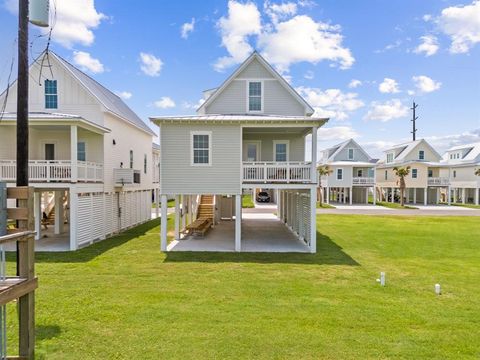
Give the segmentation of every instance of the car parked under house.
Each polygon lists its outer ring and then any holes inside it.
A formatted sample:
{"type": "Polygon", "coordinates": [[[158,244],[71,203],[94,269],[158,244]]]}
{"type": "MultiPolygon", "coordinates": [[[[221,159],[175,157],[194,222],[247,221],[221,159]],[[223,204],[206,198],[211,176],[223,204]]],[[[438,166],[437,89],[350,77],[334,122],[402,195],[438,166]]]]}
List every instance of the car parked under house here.
{"type": "Polygon", "coordinates": [[[161,224],[161,247],[163,251],[181,248],[193,230],[200,232],[203,238],[195,241],[191,247],[182,247],[186,250],[245,251],[279,251],[293,249],[293,241],[280,249],[278,240],[285,234],[294,234],[296,242],[304,244],[294,251],[316,251],[316,197],[317,177],[316,173],[317,129],[325,123],[328,119],[312,117],[313,108],[255,51],[220,87],[206,92],[205,101],[197,111],[197,115],[179,116],[151,117],[152,121],[160,127],[160,191],[162,202],[162,219],[167,215],[166,196],[174,196],[176,201],[175,222],[175,240],[168,245],[166,221],[161,224]],[[268,244],[264,246],[255,243],[255,219],[242,215],[241,199],[243,189],[272,188],[276,191],[277,219],[271,219],[271,230],[262,225],[261,235],[268,244]],[[216,228],[224,229],[218,246],[208,247],[208,239],[214,237],[216,228]],[[311,161],[305,161],[306,136],[312,136],[311,161]],[[211,223],[215,228],[211,231],[202,231],[211,223]]]}

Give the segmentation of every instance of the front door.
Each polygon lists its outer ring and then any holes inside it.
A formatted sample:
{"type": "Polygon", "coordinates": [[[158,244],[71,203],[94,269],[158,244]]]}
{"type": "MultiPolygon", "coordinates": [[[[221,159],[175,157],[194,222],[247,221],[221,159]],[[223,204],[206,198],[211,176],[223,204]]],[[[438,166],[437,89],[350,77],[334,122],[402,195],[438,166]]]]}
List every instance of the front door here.
{"type": "Polygon", "coordinates": [[[45,146],[45,160],[55,160],[55,145],[53,144],[46,143],[45,146]]]}
{"type": "Polygon", "coordinates": [[[248,162],[260,161],[260,156],[259,143],[255,142],[248,142],[250,143],[246,143],[247,159],[248,162]]]}

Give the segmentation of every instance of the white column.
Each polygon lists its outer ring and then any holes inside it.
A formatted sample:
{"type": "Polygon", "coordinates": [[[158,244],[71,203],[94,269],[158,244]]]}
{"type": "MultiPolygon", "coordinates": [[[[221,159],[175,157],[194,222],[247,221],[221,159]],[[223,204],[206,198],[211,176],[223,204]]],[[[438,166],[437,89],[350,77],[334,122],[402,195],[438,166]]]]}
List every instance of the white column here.
{"type": "Polygon", "coordinates": [[[440,188],[437,188],[436,191],[436,204],[439,204],[440,200],[440,188]]]}
{"type": "Polygon", "coordinates": [[[41,202],[41,198],[42,194],[39,192],[35,192],[34,195],[34,208],[35,228],[35,232],[36,232],[35,236],[35,240],[39,240],[41,237],[41,225],[42,219],[41,202]]]}
{"type": "MultiPolygon", "coordinates": [[[[181,228],[182,230],[185,229],[186,225],[186,195],[181,195],[181,211],[182,215],[181,220],[181,228]]],[[[216,214],[216,212],[213,213],[216,214]]]]}
{"type": "Polygon", "coordinates": [[[428,202],[427,203],[428,197],[428,189],[426,186],[424,189],[424,205],[426,206],[428,202]]]}
{"type": "Polygon", "coordinates": [[[447,191],[447,204],[450,205],[451,205],[451,188],[452,187],[448,186],[447,191]]]}
{"type": "Polygon", "coordinates": [[[417,195],[417,189],[415,188],[413,188],[413,204],[415,204],[418,202],[416,201],[417,195]]]}
{"type": "Polygon", "coordinates": [[[466,195],[466,189],[464,188],[462,188],[462,204],[465,204],[466,203],[465,199],[466,195]]]}
{"type": "Polygon", "coordinates": [[[349,187],[349,204],[352,205],[353,201],[353,187],[349,187]]]}
{"type": "Polygon", "coordinates": [[[457,203],[457,188],[453,188],[453,202],[456,203],[457,203]]]}
{"type": "Polygon", "coordinates": [[[330,189],[328,185],[326,188],[326,201],[325,201],[328,205],[330,201],[330,189]]]}
{"type": "Polygon", "coordinates": [[[395,192],[393,186],[391,189],[391,203],[394,203],[394,198],[395,192]]]}
{"type": "Polygon", "coordinates": [[[319,129],[316,126],[312,127],[312,141],[311,170],[311,178],[313,183],[317,184],[317,172],[316,168],[317,160],[317,129],[319,129]]]}
{"type": "Polygon", "coordinates": [[[179,240],[180,238],[180,195],[175,195],[175,220],[174,218],[175,223],[174,228],[174,235],[176,240],[179,240]]]}
{"type": "Polygon", "coordinates": [[[235,195],[235,251],[239,252],[241,249],[241,205],[242,201],[241,199],[241,195],[235,195]]]}
{"type": "Polygon", "coordinates": [[[69,198],[69,214],[70,236],[70,250],[76,250],[78,246],[77,245],[77,234],[76,230],[77,226],[77,217],[78,199],[78,195],[74,189],[70,189],[69,198]]]}
{"type": "Polygon", "coordinates": [[[376,188],[374,185],[373,190],[373,205],[376,205],[377,199],[377,195],[376,188]]]}
{"type": "Polygon", "coordinates": [[[160,201],[159,196],[159,188],[155,189],[155,211],[156,217],[158,220],[159,216],[160,201]]]}
{"type": "Polygon", "coordinates": [[[343,203],[346,204],[346,189],[344,186],[342,189],[343,203]]]}
{"type": "Polygon", "coordinates": [[[167,249],[167,196],[165,195],[161,195],[161,231],[160,235],[161,245],[161,251],[166,251],[167,249]]]}
{"type": "Polygon", "coordinates": [[[70,138],[71,152],[70,150],[71,158],[71,182],[77,182],[78,175],[77,160],[77,148],[78,136],[77,127],[76,125],[72,125],[71,127],[70,125],[70,138]]]}
{"type": "Polygon", "coordinates": [[[55,215],[54,234],[60,234],[63,230],[63,202],[62,200],[63,196],[62,195],[63,191],[58,191],[58,190],[54,192],[54,199],[55,215]]]}
{"type": "Polygon", "coordinates": [[[474,188],[475,192],[475,196],[474,197],[475,201],[475,205],[477,205],[478,207],[479,203],[479,188],[474,188]]]}
{"type": "Polygon", "coordinates": [[[365,188],[365,192],[366,198],[365,202],[368,206],[368,199],[369,195],[368,197],[369,193],[369,187],[367,187],[365,188]]]}
{"type": "Polygon", "coordinates": [[[312,187],[310,191],[310,211],[311,209],[310,217],[311,215],[310,222],[310,252],[312,253],[316,253],[316,187],[312,187]]]}

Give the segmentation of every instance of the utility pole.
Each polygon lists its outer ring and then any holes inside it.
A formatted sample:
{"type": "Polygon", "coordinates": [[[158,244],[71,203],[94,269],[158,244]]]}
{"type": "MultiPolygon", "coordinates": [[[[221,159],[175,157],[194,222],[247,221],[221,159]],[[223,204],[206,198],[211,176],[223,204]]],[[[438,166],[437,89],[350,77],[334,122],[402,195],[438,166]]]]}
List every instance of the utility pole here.
{"type": "Polygon", "coordinates": [[[19,0],[19,14],[18,37],[18,69],[17,92],[17,126],[16,130],[17,142],[17,157],[16,161],[17,169],[17,173],[16,186],[28,186],[28,160],[29,156],[28,147],[29,132],[28,121],[28,91],[29,83],[28,53],[28,12],[29,4],[28,0],[19,0]]]}
{"type": "Polygon", "coordinates": [[[413,105],[411,109],[413,111],[412,124],[413,125],[412,130],[411,132],[413,137],[413,141],[417,140],[416,139],[416,133],[418,129],[416,127],[416,121],[418,118],[418,116],[416,116],[416,109],[418,106],[419,105],[414,102],[416,101],[413,101],[413,105]]]}

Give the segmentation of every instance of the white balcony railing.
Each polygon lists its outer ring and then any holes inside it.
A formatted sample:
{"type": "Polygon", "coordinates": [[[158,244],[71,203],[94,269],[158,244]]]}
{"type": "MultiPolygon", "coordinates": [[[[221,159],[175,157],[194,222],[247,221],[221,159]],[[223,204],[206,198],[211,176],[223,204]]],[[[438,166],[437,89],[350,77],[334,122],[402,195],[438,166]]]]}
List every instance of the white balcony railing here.
{"type": "MultiPolygon", "coordinates": [[[[77,161],[76,170],[76,181],[72,176],[72,162],[69,160],[29,160],[29,181],[34,182],[70,182],[74,181],[85,182],[103,182],[103,165],[98,163],[82,161],[77,161]]],[[[16,181],[16,160],[0,160],[0,180],[5,181],[16,181]]]]}
{"type": "Polygon", "coordinates": [[[374,185],[375,183],[375,179],[372,177],[353,177],[352,182],[353,185],[374,185]]]}
{"type": "Polygon", "coordinates": [[[243,182],[258,182],[269,183],[267,182],[307,183],[312,182],[311,171],[311,164],[306,162],[243,162],[242,168],[243,182]]]}
{"type": "Polygon", "coordinates": [[[140,170],[136,170],[128,168],[118,168],[113,170],[114,178],[114,183],[118,185],[136,184],[140,184],[140,177],[141,173],[140,170]]]}
{"type": "Polygon", "coordinates": [[[431,177],[429,178],[428,179],[428,185],[437,186],[447,186],[450,184],[450,180],[448,178],[444,177],[431,177]]]}

